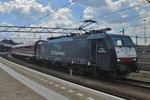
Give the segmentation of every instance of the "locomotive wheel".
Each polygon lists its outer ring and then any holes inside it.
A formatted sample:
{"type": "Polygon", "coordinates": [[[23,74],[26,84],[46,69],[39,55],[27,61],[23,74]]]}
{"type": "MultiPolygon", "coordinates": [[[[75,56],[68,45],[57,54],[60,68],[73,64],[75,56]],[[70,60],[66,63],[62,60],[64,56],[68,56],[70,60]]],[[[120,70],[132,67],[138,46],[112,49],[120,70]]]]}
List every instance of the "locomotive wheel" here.
{"type": "Polygon", "coordinates": [[[73,72],[77,73],[81,73],[82,72],[81,67],[77,65],[73,65],[72,70],[73,68],[73,72]]]}

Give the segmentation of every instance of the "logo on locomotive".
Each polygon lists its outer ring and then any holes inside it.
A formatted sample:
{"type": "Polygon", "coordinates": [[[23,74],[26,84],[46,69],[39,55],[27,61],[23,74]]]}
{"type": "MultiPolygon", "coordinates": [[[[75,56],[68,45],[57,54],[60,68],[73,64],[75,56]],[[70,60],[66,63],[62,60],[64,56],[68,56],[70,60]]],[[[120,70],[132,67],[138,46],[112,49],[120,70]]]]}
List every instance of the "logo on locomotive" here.
{"type": "Polygon", "coordinates": [[[65,52],[53,50],[51,51],[51,55],[60,56],[65,56],[65,52]]]}

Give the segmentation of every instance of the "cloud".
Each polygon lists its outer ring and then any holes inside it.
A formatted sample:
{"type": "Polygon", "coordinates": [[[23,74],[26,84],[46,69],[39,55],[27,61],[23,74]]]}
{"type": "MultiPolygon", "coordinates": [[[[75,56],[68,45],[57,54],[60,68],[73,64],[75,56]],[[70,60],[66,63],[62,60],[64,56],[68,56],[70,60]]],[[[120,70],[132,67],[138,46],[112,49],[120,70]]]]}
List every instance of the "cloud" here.
{"type": "MultiPolygon", "coordinates": [[[[72,11],[68,8],[64,8],[51,15],[51,17],[50,17],[41,23],[37,24],[30,25],[32,26],[36,26],[49,27],[55,27],[53,28],[58,27],[69,27],[70,24],[73,24],[73,21],[71,20],[72,16],[72,11]]],[[[3,34],[3,37],[6,38],[23,38],[19,40],[20,39],[13,39],[18,42],[22,41],[25,42],[27,42],[31,40],[26,38],[36,38],[40,39],[38,38],[42,37],[42,39],[47,39],[47,38],[52,36],[56,36],[56,34],[54,35],[50,34],[52,33],[47,34],[47,33],[40,34],[34,33],[36,34],[30,33],[9,33],[9,35],[5,34],[3,34]]],[[[3,25],[7,25],[5,26],[9,25],[13,25],[8,23],[4,22],[0,24],[3,25]]],[[[34,40],[38,40],[36,39],[31,39],[34,40]]]]}
{"type": "Polygon", "coordinates": [[[126,15],[122,15],[122,18],[127,18],[129,16],[126,15]]]}
{"type": "MultiPolygon", "coordinates": [[[[37,40],[41,39],[40,38],[40,34],[32,33],[27,33],[13,32],[1,32],[0,37],[1,37],[0,40],[5,39],[11,39],[16,42],[18,43],[25,42],[29,42],[37,40]],[[31,39],[32,38],[34,39],[31,39]]],[[[11,23],[3,22],[1,23],[0,24],[2,26],[13,26],[11,23]]],[[[42,34],[46,36],[44,37],[46,37],[47,34],[42,34]]],[[[47,38],[43,38],[45,39],[47,38]]]]}
{"type": "Polygon", "coordinates": [[[0,22],[0,25],[5,26],[11,26],[12,24],[6,22],[2,22],[1,24],[0,22]]]}
{"type": "Polygon", "coordinates": [[[93,18],[93,14],[95,13],[95,9],[91,7],[86,7],[84,11],[83,10],[84,14],[84,18],[86,19],[90,19],[93,18]]]}
{"type": "MultiPolygon", "coordinates": [[[[107,27],[111,27],[113,32],[114,33],[118,33],[122,28],[126,28],[125,29],[126,34],[132,35],[136,35],[143,31],[138,32],[136,25],[143,25],[142,21],[144,16],[143,14],[147,12],[150,9],[148,5],[138,7],[109,15],[107,15],[107,14],[120,10],[122,10],[126,8],[131,7],[142,4],[148,2],[145,0],[85,0],[77,0],[71,5],[67,8],[68,7],[61,9],[62,10],[56,12],[39,22],[31,26],[36,26],[55,27],[72,27],[71,25],[76,23],[77,22],[99,16],[103,16],[93,20],[98,21],[99,25],[97,26],[94,25],[90,26],[96,29],[99,29],[107,27]],[[127,20],[122,20],[136,15],[138,16],[139,14],[139,17],[127,20]],[[133,32],[127,30],[131,30],[128,28],[133,28],[137,34],[133,34],[133,32]],[[83,14],[82,20],[78,18],[79,16],[79,12],[81,16],[83,14]],[[80,9],[76,9],[75,7],[81,7],[80,9]],[[106,15],[107,16],[102,15],[106,15]]],[[[12,0],[8,2],[0,2],[0,14],[11,14],[16,17],[20,20],[19,18],[26,18],[26,19],[30,18],[30,21],[34,19],[37,19],[53,11],[50,6],[43,6],[43,5],[36,2],[36,0],[16,0],[12,1],[12,0]]],[[[51,36],[52,35],[42,34],[36,34],[36,37],[40,37],[40,35],[44,38],[51,36]]],[[[33,35],[25,34],[21,34],[20,37],[22,36],[25,37],[29,37],[33,35]]],[[[146,20],[150,22],[150,18],[145,18],[146,20]]],[[[68,0],[68,2],[71,2],[75,0],[73,0],[68,0]]],[[[150,32],[149,28],[148,30],[147,28],[147,33],[150,32]]],[[[4,25],[6,24],[7,26],[7,23],[3,23],[4,25]]],[[[16,36],[17,38],[17,33],[16,36]]]]}
{"type": "Polygon", "coordinates": [[[47,22],[43,22],[42,24],[39,24],[43,26],[54,27],[63,27],[67,26],[74,23],[73,22],[71,19],[72,15],[72,11],[68,8],[64,8],[58,11],[52,15],[51,20],[50,18],[47,22]]]}
{"type": "MultiPolygon", "coordinates": [[[[63,27],[69,27],[70,29],[70,25],[74,23],[71,19],[72,17],[72,11],[68,8],[64,8],[60,10],[55,13],[51,16],[52,17],[48,19],[48,20],[41,23],[37,25],[30,25],[32,26],[36,26],[49,27],[53,28],[58,27],[62,28],[63,27]]],[[[59,34],[51,34],[53,33],[45,34],[36,34],[36,37],[40,37],[41,35],[42,39],[47,39],[49,37],[62,35],[61,33],[60,35],[61,31],[59,34]]]]}
{"type": "Polygon", "coordinates": [[[123,2],[128,2],[130,7],[136,6],[136,5],[140,4],[149,3],[145,0],[126,0],[123,2]]]}
{"type": "Polygon", "coordinates": [[[106,2],[108,6],[111,10],[115,10],[121,7],[124,0],[118,0],[114,2],[111,0],[106,0],[106,2]]]}
{"type": "Polygon", "coordinates": [[[50,6],[45,6],[45,7],[42,5],[38,3],[34,0],[13,0],[15,1],[4,2],[0,2],[0,13],[3,14],[12,14],[16,16],[16,17],[20,17],[25,18],[23,17],[27,18],[25,17],[29,18],[30,16],[31,18],[36,16],[40,16],[44,14],[47,14],[48,12],[52,12],[52,8],[51,10],[50,6]]]}

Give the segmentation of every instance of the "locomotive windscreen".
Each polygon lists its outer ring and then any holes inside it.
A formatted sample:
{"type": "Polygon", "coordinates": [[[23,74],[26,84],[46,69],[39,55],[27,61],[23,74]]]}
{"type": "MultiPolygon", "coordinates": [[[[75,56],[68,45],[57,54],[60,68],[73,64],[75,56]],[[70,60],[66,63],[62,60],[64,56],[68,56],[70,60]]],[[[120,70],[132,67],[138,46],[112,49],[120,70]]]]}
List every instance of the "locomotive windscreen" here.
{"type": "Polygon", "coordinates": [[[128,36],[113,36],[111,37],[114,45],[116,47],[120,46],[133,47],[134,45],[130,37],[128,36]]]}

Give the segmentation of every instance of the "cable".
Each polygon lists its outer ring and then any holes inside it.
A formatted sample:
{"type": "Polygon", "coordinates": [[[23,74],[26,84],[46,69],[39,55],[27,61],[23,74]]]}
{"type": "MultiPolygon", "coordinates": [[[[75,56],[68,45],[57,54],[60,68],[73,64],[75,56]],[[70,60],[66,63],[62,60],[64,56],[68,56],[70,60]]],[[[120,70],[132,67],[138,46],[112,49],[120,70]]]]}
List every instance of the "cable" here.
{"type": "Polygon", "coordinates": [[[30,25],[35,23],[47,17],[60,10],[67,7],[68,6],[75,2],[77,0],[72,0],[72,1],[65,5],[60,8],[57,9],[52,12],[51,12],[44,16],[40,18],[39,18],[33,22],[27,25],[27,26],[31,26],[30,25]]]}
{"type": "MultiPolygon", "coordinates": [[[[135,24],[137,28],[138,27],[141,27],[141,24],[135,24]]],[[[145,18],[150,17],[148,16],[146,17],[142,17],[142,19],[145,18]]],[[[131,20],[130,22],[134,21],[135,20],[131,20]]],[[[128,26],[126,27],[123,28],[128,28],[129,30],[128,26]]],[[[137,21],[139,20],[135,21],[137,23],[139,23],[137,21]]],[[[148,25],[147,23],[146,25],[148,25]]]]}
{"type": "MultiPolygon", "coordinates": [[[[129,17],[125,19],[121,19],[122,20],[114,21],[113,23],[110,24],[116,24],[116,23],[124,23],[124,22],[120,22],[124,20],[128,20],[128,22],[133,22],[134,21],[134,23],[137,23],[137,21],[138,21],[138,23],[139,23],[139,20],[136,20],[139,17],[138,15],[136,16],[129,17]],[[132,19],[132,20],[129,20],[129,19],[132,19]],[[135,18],[133,19],[133,18],[135,18]],[[136,21],[135,20],[136,20],[136,21]]],[[[143,16],[139,18],[142,19],[146,18],[150,16],[147,16],[147,15],[149,15],[150,13],[147,13],[147,14],[142,14],[142,15],[146,15],[146,16],[143,16]]],[[[128,26],[123,28],[128,28],[128,26]]],[[[139,25],[139,24],[136,24],[139,25]]]]}
{"type": "MultiPolygon", "coordinates": [[[[137,22],[135,21],[138,17],[139,19],[139,16],[143,15],[142,16],[141,18],[140,16],[140,19],[143,18],[141,19],[145,18],[150,17],[146,15],[149,15],[150,13],[150,12],[146,13],[140,15],[133,16],[126,18],[118,20],[116,20],[112,22],[111,23],[111,24],[122,23],[124,23],[120,21],[124,21],[128,20],[128,22],[130,22],[134,21],[137,22]],[[133,20],[130,20],[128,19],[132,19],[133,20]],[[143,16],[144,14],[145,16],[143,16]],[[133,18],[134,18],[135,19],[133,19],[133,18]]],[[[93,27],[95,26],[91,27],[91,28],[95,28],[93,27]]],[[[140,20],[136,20],[138,21],[140,20]]],[[[124,26],[124,28],[125,28],[125,27],[124,26]]]]}
{"type": "MultiPolygon", "coordinates": [[[[139,28],[137,29],[136,30],[140,30],[145,28],[143,26],[139,26],[135,28],[139,28]]],[[[130,30],[125,30],[128,32],[133,31],[136,29],[130,28],[128,29],[130,30]]],[[[149,26],[150,26],[150,23],[144,25],[149,26]]]]}
{"type": "MultiPolygon", "coordinates": [[[[131,7],[129,7],[119,10],[109,13],[102,15],[89,19],[87,20],[92,20],[103,17],[105,16],[105,17],[110,15],[124,11],[132,9],[138,7],[149,4],[149,3],[150,2],[141,4],[131,7]]],[[[67,25],[68,26],[73,26],[74,24],[78,24],[84,21],[79,21],[77,22],[76,23],[67,25]]]]}
{"type": "MultiPolygon", "coordinates": [[[[111,24],[114,23],[120,22],[126,20],[124,21],[131,19],[132,19],[131,21],[135,20],[137,18],[142,15],[148,15],[150,14],[150,12],[142,14],[141,15],[137,15],[126,18],[118,20],[111,22],[111,24]],[[134,18],[135,19],[133,19],[133,18],[134,18]]],[[[148,16],[144,16],[146,17],[148,16]]],[[[142,16],[142,18],[143,18],[143,17],[142,16]]]]}
{"type": "Polygon", "coordinates": [[[145,36],[147,37],[141,36],[133,35],[129,35],[130,37],[137,38],[148,38],[146,39],[150,38],[150,36],[145,36]]]}
{"type": "Polygon", "coordinates": [[[107,16],[120,12],[131,9],[142,6],[150,3],[142,3],[144,4],[135,5],[137,6],[130,7],[123,9],[113,12],[102,15],[92,18],[91,19],[91,20],[96,19],[102,17],[107,16]]]}

